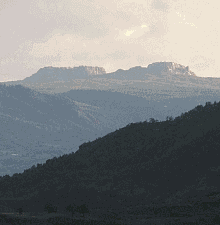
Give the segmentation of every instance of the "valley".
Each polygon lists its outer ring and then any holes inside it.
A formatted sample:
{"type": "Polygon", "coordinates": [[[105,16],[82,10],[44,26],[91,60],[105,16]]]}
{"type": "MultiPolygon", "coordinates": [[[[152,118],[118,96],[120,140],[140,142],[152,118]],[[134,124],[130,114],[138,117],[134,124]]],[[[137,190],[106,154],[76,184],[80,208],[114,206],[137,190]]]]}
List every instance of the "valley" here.
{"type": "MultiPolygon", "coordinates": [[[[58,76],[49,75],[51,79],[44,79],[43,87],[37,78],[38,73],[28,79],[21,82],[1,83],[0,88],[1,99],[0,118],[1,126],[0,141],[0,219],[5,222],[31,224],[30,222],[52,224],[69,224],[74,223],[93,224],[179,224],[218,223],[219,195],[219,188],[218,155],[220,131],[219,127],[219,105],[220,93],[217,81],[215,87],[210,86],[210,82],[200,84],[201,79],[193,75],[191,84],[179,81],[180,85],[172,83],[175,77],[180,75],[174,73],[151,74],[149,81],[136,80],[145,77],[146,68],[135,67],[127,71],[117,71],[113,74],[100,74],[95,80],[103,79],[103,83],[98,83],[96,88],[92,88],[93,78],[84,76],[88,82],[78,89],[72,86],[73,82],[71,76],[58,87],[57,82],[58,76]],[[114,81],[116,85],[109,88],[104,87],[108,79],[102,77],[118,76],[114,81]],[[119,80],[127,77],[131,80],[120,84],[119,80]],[[160,76],[164,76],[165,83],[157,82],[160,76]],[[18,209],[22,209],[22,214],[16,215],[18,209]],[[197,80],[199,85],[194,85],[197,80]],[[50,84],[44,81],[50,80],[50,84]]],[[[47,70],[41,69],[41,76],[47,70]]],[[[81,66],[80,71],[87,69],[81,66]]],[[[189,75],[183,73],[182,77],[189,75]]]]}

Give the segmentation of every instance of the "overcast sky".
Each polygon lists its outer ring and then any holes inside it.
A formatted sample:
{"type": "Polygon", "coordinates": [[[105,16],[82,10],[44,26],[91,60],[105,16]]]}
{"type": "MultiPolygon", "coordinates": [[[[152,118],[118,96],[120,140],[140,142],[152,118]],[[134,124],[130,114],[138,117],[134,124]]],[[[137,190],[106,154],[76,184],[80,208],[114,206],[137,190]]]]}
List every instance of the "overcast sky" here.
{"type": "Polygon", "coordinates": [[[220,2],[212,0],[130,0],[105,1],[101,0],[0,0],[0,81],[15,80],[20,80],[31,75],[44,66],[65,67],[71,67],[83,65],[104,67],[107,72],[113,72],[119,69],[128,69],[135,66],[147,67],[150,63],[162,61],[173,62],[187,66],[198,76],[205,77],[220,77],[220,65],[219,61],[220,47],[220,15],[220,2]]]}

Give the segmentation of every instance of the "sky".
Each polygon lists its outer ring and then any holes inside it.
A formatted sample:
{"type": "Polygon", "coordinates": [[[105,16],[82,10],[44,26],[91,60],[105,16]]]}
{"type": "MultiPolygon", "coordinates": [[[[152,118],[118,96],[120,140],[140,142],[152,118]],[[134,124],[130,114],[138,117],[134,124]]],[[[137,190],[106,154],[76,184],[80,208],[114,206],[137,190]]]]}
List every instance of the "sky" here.
{"type": "Polygon", "coordinates": [[[220,2],[216,1],[186,0],[118,0],[112,1],[92,0],[3,0],[0,3],[0,81],[21,80],[34,74],[41,68],[48,66],[61,67],[90,66],[99,66],[105,68],[107,73],[122,69],[126,70],[136,66],[146,67],[151,63],[164,61],[177,63],[186,66],[199,77],[220,77],[220,65],[219,61],[220,45],[220,19],[219,15],[220,7],[220,2]]]}

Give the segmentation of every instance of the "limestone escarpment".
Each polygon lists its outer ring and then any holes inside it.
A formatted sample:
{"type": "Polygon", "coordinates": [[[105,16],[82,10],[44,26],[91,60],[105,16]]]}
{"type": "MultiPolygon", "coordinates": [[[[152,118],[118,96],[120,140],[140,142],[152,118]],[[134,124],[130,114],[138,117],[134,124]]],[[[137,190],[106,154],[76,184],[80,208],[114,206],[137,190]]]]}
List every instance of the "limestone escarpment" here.
{"type": "Polygon", "coordinates": [[[191,71],[190,71],[188,66],[185,67],[185,66],[172,62],[154,62],[156,63],[149,64],[147,68],[147,73],[157,75],[188,75],[196,77],[195,73],[194,73],[191,71]]]}
{"type": "Polygon", "coordinates": [[[37,73],[33,74],[32,76],[25,79],[23,80],[30,82],[43,82],[64,81],[70,81],[76,79],[86,79],[94,75],[99,75],[106,74],[105,68],[101,67],[84,66],[74,67],[55,67],[49,66],[51,67],[45,67],[38,70],[37,73]]]}
{"type": "Polygon", "coordinates": [[[106,74],[106,72],[104,68],[102,67],[98,67],[86,66],[82,66],[78,68],[82,68],[89,73],[87,74],[89,75],[99,75],[106,74]]]}
{"type": "Polygon", "coordinates": [[[78,74],[79,73],[89,75],[98,75],[105,74],[106,72],[104,68],[102,67],[83,66],[75,67],[55,67],[49,66],[51,67],[45,67],[40,69],[38,72],[42,72],[42,71],[46,72],[48,71],[49,73],[54,72],[62,72],[67,73],[65,72],[74,73],[78,74]]]}

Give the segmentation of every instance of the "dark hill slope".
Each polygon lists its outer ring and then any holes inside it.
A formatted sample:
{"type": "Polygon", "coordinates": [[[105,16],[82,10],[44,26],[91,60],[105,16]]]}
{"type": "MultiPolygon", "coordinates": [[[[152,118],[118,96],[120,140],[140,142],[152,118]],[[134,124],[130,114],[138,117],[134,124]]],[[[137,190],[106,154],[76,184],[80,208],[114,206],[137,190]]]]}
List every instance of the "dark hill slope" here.
{"type": "Polygon", "coordinates": [[[94,141],[82,144],[77,152],[48,160],[45,164],[36,166],[37,168],[27,170],[22,174],[16,174],[11,177],[5,175],[0,181],[0,199],[12,207],[21,206],[26,210],[42,210],[46,204],[50,204],[59,211],[63,211],[68,204],[76,205],[86,204],[90,211],[97,207],[105,210],[109,207],[125,213],[125,206],[132,206],[133,211],[137,205],[144,205],[145,209],[154,205],[155,207],[164,206],[186,205],[190,203],[194,205],[207,200],[207,196],[220,191],[219,173],[220,123],[220,103],[213,103],[207,102],[205,106],[198,106],[192,110],[174,119],[170,117],[166,121],[160,122],[153,119],[148,122],[131,124],[94,141]]]}

